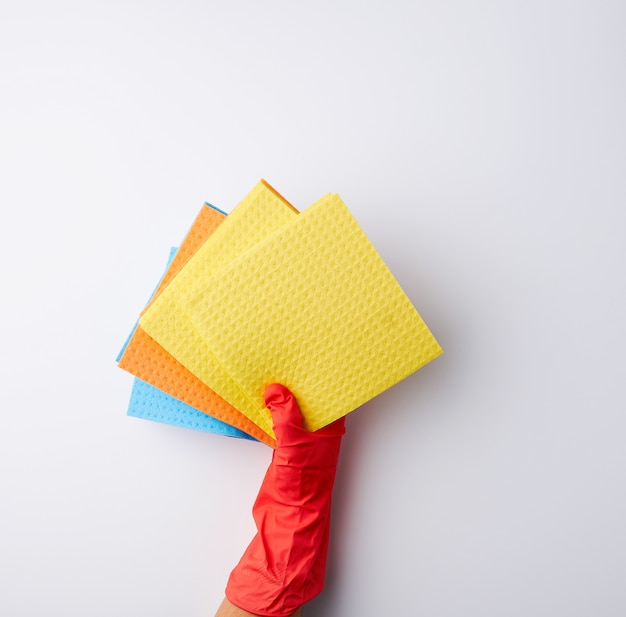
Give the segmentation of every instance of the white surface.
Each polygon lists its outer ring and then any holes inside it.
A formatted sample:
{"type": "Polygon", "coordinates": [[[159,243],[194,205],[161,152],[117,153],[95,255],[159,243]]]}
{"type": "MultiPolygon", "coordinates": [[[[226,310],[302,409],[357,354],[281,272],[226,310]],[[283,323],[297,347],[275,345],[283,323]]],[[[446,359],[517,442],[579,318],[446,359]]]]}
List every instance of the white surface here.
{"type": "Polygon", "coordinates": [[[226,577],[253,533],[250,508],[271,453],[265,447],[125,417],[132,379],[113,360],[164,266],[170,246],[179,243],[204,199],[228,210],[263,176],[301,208],[330,190],[341,194],[443,345],[445,355],[350,416],[339,468],[328,588],[306,611],[307,617],[373,617],[396,614],[436,617],[623,616],[626,612],[624,325],[626,76],[625,4],[618,2],[202,2],[1,2],[0,7],[0,192],[3,238],[0,469],[0,614],[10,616],[211,616],[221,600],[226,577]]]}

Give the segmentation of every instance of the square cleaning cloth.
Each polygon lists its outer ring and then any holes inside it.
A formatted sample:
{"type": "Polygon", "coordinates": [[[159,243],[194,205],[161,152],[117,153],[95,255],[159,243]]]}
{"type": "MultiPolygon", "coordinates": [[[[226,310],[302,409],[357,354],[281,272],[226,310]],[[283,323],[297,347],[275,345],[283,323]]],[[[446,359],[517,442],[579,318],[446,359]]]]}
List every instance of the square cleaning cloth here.
{"type": "MultiPolygon", "coordinates": [[[[248,250],[225,265],[195,279],[177,299],[186,330],[193,330],[197,340],[201,340],[215,372],[203,372],[200,378],[219,394],[260,426],[270,426],[271,419],[262,399],[266,385],[273,382],[282,383],[297,396],[308,430],[316,430],[347,414],[406,377],[442,353],[441,348],[403,290],[339,196],[329,194],[261,239],[248,250]],[[244,409],[235,404],[242,393],[255,404],[244,409]]],[[[206,358],[197,358],[199,365],[206,365],[206,358]]]]}
{"type": "MultiPolygon", "coordinates": [[[[198,281],[207,281],[213,275],[274,231],[298,216],[296,209],[264,181],[260,181],[232,211],[214,232],[194,254],[146,310],[139,321],[139,327],[180,363],[188,371],[216,392],[220,390],[229,393],[228,403],[248,420],[256,424],[263,437],[249,429],[245,429],[259,439],[273,443],[275,439],[269,414],[257,414],[257,402],[249,397],[222,367],[188,318],[180,301],[198,281]]],[[[232,417],[218,416],[239,427],[232,417]]],[[[228,308],[214,305],[214,311],[220,312],[228,308]]],[[[235,288],[232,293],[240,293],[235,288]]]]}

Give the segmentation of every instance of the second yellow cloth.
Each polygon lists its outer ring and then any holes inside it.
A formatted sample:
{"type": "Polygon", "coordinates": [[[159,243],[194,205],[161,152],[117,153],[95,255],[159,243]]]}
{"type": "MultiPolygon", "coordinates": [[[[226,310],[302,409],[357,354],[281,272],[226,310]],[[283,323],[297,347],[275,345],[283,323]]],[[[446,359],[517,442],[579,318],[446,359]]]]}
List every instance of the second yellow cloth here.
{"type": "MultiPolygon", "coordinates": [[[[273,439],[274,435],[270,418],[264,413],[258,413],[257,405],[221,366],[207,344],[187,317],[181,299],[199,281],[209,281],[212,275],[267,235],[297,216],[297,211],[271,187],[265,181],[260,181],[233,210],[224,221],[190,259],[139,319],[139,326],[187,369],[255,423],[273,439]],[[228,392],[228,398],[222,396],[220,392],[228,392]]],[[[213,306],[218,313],[229,309],[225,307],[213,306]]]]}

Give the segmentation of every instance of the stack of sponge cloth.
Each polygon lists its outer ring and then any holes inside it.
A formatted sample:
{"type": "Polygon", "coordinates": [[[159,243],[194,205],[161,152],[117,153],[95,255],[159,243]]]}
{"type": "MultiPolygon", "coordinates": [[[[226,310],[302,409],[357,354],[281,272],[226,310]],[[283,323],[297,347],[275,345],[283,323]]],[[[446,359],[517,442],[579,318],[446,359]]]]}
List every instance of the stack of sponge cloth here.
{"type": "Polygon", "coordinates": [[[299,403],[307,430],[317,430],[349,413],[422,367],[443,352],[440,346],[341,198],[331,192],[300,212],[263,179],[227,214],[205,203],[177,251],[172,249],[167,269],[118,356],[118,366],[135,376],[128,412],[132,415],[235,437],[254,439],[275,447],[271,417],[262,400],[265,386],[280,382],[293,392],[299,403]]]}

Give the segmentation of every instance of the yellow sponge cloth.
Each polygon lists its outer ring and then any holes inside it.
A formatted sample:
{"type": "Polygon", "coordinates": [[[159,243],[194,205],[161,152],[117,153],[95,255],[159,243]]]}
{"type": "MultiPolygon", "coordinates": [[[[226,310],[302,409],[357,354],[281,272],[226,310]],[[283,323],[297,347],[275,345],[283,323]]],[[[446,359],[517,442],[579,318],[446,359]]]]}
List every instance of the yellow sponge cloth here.
{"type": "MultiPolygon", "coordinates": [[[[205,341],[187,318],[181,299],[197,281],[210,281],[212,275],[267,235],[297,216],[297,210],[264,181],[260,181],[233,210],[145,311],[139,321],[139,326],[189,371],[216,392],[229,392],[228,402],[254,422],[273,439],[274,435],[268,413],[256,413],[256,404],[222,368],[205,341]]],[[[227,306],[212,305],[217,313],[228,310],[227,306]]],[[[210,290],[205,287],[205,292],[210,294],[210,290]]]]}
{"type": "MultiPolygon", "coordinates": [[[[274,230],[226,265],[189,280],[177,297],[184,327],[194,331],[214,371],[201,370],[199,377],[221,396],[262,427],[271,426],[271,419],[262,399],[265,387],[274,382],[282,383],[296,395],[309,430],[316,430],[347,414],[406,377],[442,353],[441,348],[404,292],[339,196],[329,194],[274,230]],[[246,398],[245,409],[238,404],[246,398]]],[[[150,333],[149,310],[140,324],[150,333]]],[[[227,220],[212,237],[217,236],[226,225],[227,220]]],[[[188,368],[198,375],[198,366],[188,368]]]]}

